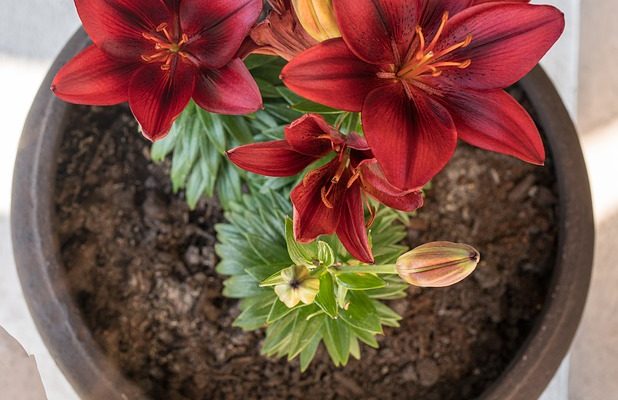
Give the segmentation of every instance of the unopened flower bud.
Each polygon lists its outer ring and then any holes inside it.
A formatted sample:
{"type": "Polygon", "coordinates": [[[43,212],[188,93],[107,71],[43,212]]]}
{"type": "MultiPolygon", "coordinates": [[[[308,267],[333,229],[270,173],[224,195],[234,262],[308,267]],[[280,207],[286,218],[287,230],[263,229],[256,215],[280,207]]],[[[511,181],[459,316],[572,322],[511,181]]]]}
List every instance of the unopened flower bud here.
{"type": "Polygon", "coordinates": [[[299,21],[306,32],[319,42],[323,41],[341,36],[335,17],[332,4],[332,0],[292,0],[293,7],[299,21]]]}
{"type": "Polygon", "coordinates": [[[310,276],[308,269],[304,266],[292,266],[281,271],[281,277],[284,283],[275,286],[274,290],[280,301],[284,303],[288,308],[292,308],[300,302],[307,304],[313,303],[319,291],[320,279],[310,276]]]}
{"type": "Polygon", "coordinates": [[[401,278],[412,285],[422,287],[444,287],[454,285],[469,276],[475,269],[480,259],[480,254],[476,249],[466,244],[454,243],[442,241],[424,244],[402,255],[396,262],[397,271],[401,278]]]}

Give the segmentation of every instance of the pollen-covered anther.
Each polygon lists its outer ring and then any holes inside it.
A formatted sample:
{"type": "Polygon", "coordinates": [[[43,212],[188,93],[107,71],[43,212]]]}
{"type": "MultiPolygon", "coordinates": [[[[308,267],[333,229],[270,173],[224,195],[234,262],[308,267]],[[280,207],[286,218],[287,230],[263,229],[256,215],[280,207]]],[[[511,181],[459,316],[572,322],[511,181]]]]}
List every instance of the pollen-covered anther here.
{"type": "MultiPolygon", "coordinates": [[[[469,46],[472,41],[472,35],[468,34],[465,39],[441,50],[439,50],[440,41],[449,18],[448,12],[444,12],[442,16],[441,22],[432,39],[429,44],[421,26],[417,26],[415,30],[418,42],[416,47],[413,51],[413,55],[407,57],[407,62],[400,68],[398,72],[394,73],[395,77],[413,83],[420,77],[425,76],[437,77],[442,75],[444,69],[451,68],[465,69],[471,65],[472,60],[458,61],[440,61],[446,56],[459,49],[469,46]]],[[[392,76],[386,72],[380,72],[376,75],[380,78],[388,79],[392,76]]]]}

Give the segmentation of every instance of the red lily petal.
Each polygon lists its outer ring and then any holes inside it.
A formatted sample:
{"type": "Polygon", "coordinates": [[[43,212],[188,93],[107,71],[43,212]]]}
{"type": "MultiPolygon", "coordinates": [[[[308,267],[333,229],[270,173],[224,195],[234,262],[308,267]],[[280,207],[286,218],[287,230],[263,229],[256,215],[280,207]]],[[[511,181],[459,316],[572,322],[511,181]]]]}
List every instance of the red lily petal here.
{"type": "Polygon", "coordinates": [[[445,12],[448,12],[449,17],[451,18],[458,13],[469,7],[474,0],[424,0],[423,9],[421,13],[421,23],[422,31],[426,38],[433,38],[441,22],[443,16],[445,12]]]}
{"type": "Polygon", "coordinates": [[[343,139],[340,134],[327,123],[322,116],[313,114],[306,114],[285,128],[285,139],[294,150],[303,154],[315,157],[319,157],[323,156],[332,150],[333,143],[343,144],[343,139]]]}
{"type": "Polygon", "coordinates": [[[370,91],[384,84],[376,75],[380,67],[362,61],[350,51],[342,39],[332,39],[315,46],[297,56],[282,69],[281,78],[286,86],[298,94],[313,101],[335,108],[347,111],[357,112],[361,111],[364,99],[370,91]]]}
{"type": "Polygon", "coordinates": [[[337,159],[308,173],[300,184],[292,190],[291,197],[294,208],[294,226],[295,238],[300,242],[309,242],[321,235],[335,233],[341,215],[342,201],[346,191],[345,184],[335,184],[328,197],[331,207],[326,205],[322,197],[322,190],[329,187],[332,179],[336,172],[338,165],[337,159]]]}
{"type": "Polygon", "coordinates": [[[257,20],[262,9],[262,0],[183,0],[180,5],[180,19],[183,32],[188,35],[190,39],[189,43],[185,45],[184,50],[196,57],[204,67],[216,69],[223,67],[234,57],[250,30],[257,20]]]}
{"type": "Polygon", "coordinates": [[[252,113],[262,108],[262,99],[258,86],[243,62],[239,58],[235,58],[232,62],[220,69],[202,69],[197,78],[195,90],[193,97],[196,103],[201,107],[213,113],[236,115],[240,115],[252,113]]]}
{"type": "Polygon", "coordinates": [[[372,196],[382,203],[392,208],[403,211],[410,212],[422,207],[423,203],[423,199],[422,192],[418,191],[403,191],[395,187],[387,181],[381,169],[378,164],[377,160],[373,159],[363,161],[359,166],[361,173],[360,177],[363,189],[366,193],[372,196]]]}
{"type": "Polygon", "coordinates": [[[364,211],[360,187],[356,184],[346,191],[343,204],[340,218],[336,233],[341,242],[351,255],[357,259],[365,263],[373,263],[374,260],[368,239],[364,216],[364,211]]]}
{"type": "Polygon", "coordinates": [[[416,93],[411,100],[400,83],[374,90],[369,94],[363,108],[362,118],[367,140],[375,156],[389,181],[395,186],[404,189],[420,188],[444,167],[454,152],[457,141],[457,133],[451,117],[444,107],[424,93],[416,93]]]}
{"type": "Polygon", "coordinates": [[[421,26],[423,30],[423,34],[427,37],[432,38],[440,24],[444,13],[447,12],[450,18],[462,11],[472,6],[492,2],[502,3],[509,2],[514,2],[527,3],[531,0],[425,0],[421,14],[421,26]]]}
{"type": "Polygon", "coordinates": [[[265,176],[282,177],[293,176],[299,173],[313,162],[317,160],[317,158],[298,153],[284,140],[279,140],[270,142],[256,143],[240,146],[226,152],[231,162],[239,167],[247,171],[265,176]]]}
{"type": "Polygon", "coordinates": [[[51,88],[55,95],[65,101],[77,104],[100,105],[114,105],[127,101],[129,81],[134,72],[141,64],[120,62],[112,59],[94,45],[91,45],[76,56],[60,69],[53,81],[51,88]]]}
{"type": "Polygon", "coordinates": [[[439,51],[455,43],[464,41],[468,34],[472,36],[471,44],[450,54],[447,59],[462,61],[470,59],[472,64],[464,70],[458,69],[445,70],[443,76],[454,80],[458,86],[480,90],[485,89],[500,89],[510,86],[519,80],[533,68],[560,36],[564,28],[564,16],[559,10],[551,6],[542,6],[523,3],[507,3],[494,1],[464,10],[448,22],[443,37],[448,38],[440,43],[435,51],[439,51]]]}
{"type": "Polygon", "coordinates": [[[75,0],[76,7],[84,28],[97,47],[116,58],[126,60],[137,60],[143,54],[154,51],[154,44],[143,38],[142,34],[146,32],[152,33],[162,22],[173,26],[172,14],[164,2],[147,0],[75,0]]]}
{"type": "Polygon", "coordinates": [[[371,64],[398,64],[407,55],[415,34],[415,28],[418,23],[421,0],[374,0],[370,1],[348,0],[335,0],[333,4],[341,34],[350,49],[360,58],[371,64]]]}
{"type": "Polygon", "coordinates": [[[132,111],[142,128],[144,135],[152,141],[162,139],[168,132],[175,118],[181,113],[188,103],[193,93],[195,84],[195,71],[193,67],[181,61],[177,61],[170,70],[164,71],[158,63],[146,64],[136,71],[129,84],[129,104],[132,111]]]}
{"type": "Polygon", "coordinates": [[[444,98],[448,99],[446,105],[454,120],[460,139],[481,148],[513,156],[534,164],[543,165],[545,158],[545,153],[543,143],[537,128],[532,119],[519,103],[504,91],[478,92],[470,90],[464,92],[453,90],[444,98]]]}

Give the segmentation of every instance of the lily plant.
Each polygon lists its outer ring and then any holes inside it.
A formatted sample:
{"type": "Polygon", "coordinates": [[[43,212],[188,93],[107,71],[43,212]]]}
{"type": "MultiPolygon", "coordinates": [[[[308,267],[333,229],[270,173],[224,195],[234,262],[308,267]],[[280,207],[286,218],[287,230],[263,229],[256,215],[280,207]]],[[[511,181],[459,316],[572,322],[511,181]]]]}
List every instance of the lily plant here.
{"type": "Polygon", "coordinates": [[[481,259],[478,251],[467,244],[444,242],[427,243],[411,250],[404,245],[407,216],[424,205],[423,188],[443,169],[454,153],[458,140],[542,166],[546,158],[543,143],[532,117],[504,90],[527,74],[559,38],[564,28],[563,14],[553,6],[529,4],[527,0],[234,0],[75,0],[77,11],[92,43],[59,70],[50,89],[61,99],[75,104],[115,105],[127,102],[145,137],[153,143],[153,160],[174,153],[171,174],[175,189],[184,188],[191,207],[202,195],[217,196],[228,221],[218,226],[218,271],[226,277],[224,295],[239,299],[242,312],[234,324],[244,330],[266,329],[263,354],[300,359],[301,369],[306,369],[322,342],[335,365],[345,365],[350,356],[360,358],[359,342],[375,347],[383,326],[398,326],[399,316],[383,302],[404,296],[408,285],[431,288],[454,285],[471,274],[481,259]]]}

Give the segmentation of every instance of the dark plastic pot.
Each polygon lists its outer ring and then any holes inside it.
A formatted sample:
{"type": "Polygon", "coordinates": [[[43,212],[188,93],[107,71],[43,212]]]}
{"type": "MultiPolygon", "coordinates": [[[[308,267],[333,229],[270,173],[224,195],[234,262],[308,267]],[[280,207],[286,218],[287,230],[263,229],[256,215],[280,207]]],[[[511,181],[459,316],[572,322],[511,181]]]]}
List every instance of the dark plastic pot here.
{"type": "MultiPolygon", "coordinates": [[[[146,397],[139,388],[124,378],[119,370],[107,360],[94,340],[68,290],[54,230],[54,196],[57,154],[64,134],[68,112],[71,106],[55,98],[49,89],[52,78],[64,63],[87,45],[88,39],[80,30],[69,42],[53,65],[35,99],[22,134],[14,175],[11,222],[15,257],[22,287],[36,325],[50,352],[68,379],[84,399],[133,399],[146,397]]],[[[521,81],[521,86],[538,114],[538,123],[542,126],[555,164],[559,193],[559,240],[556,263],[546,302],[533,330],[523,347],[500,378],[484,393],[483,398],[500,400],[515,399],[528,400],[537,398],[547,386],[568,351],[582,314],[588,290],[593,256],[594,229],[590,190],[586,169],[576,131],[556,90],[541,68],[537,67],[521,81]]]]}

